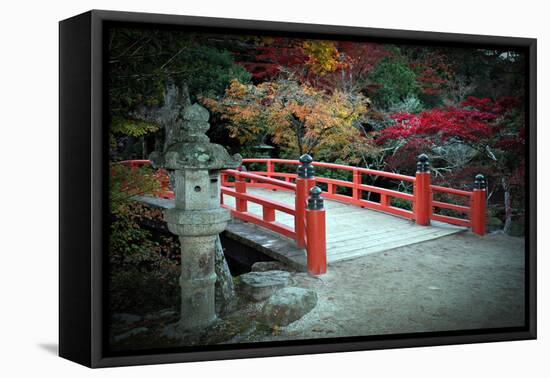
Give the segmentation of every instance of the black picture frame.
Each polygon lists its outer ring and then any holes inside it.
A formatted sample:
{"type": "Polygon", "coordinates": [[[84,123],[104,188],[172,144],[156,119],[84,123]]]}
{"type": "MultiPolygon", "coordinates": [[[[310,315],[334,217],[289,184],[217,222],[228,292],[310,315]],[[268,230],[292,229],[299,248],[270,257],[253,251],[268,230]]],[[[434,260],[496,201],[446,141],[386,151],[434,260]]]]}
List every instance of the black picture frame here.
{"type": "Polygon", "coordinates": [[[536,39],[336,26],[151,14],[93,10],[60,22],[59,78],[60,176],[59,210],[60,214],[59,235],[59,356],[90,367],[101,367],[289,355],[395,348],[532,339],[536,338],[536,79],[536,39]],[[143,24],[172,27],[190,27],[219,32],[225,31],[254,33],[275,32],[298,36],[364,38],[372,40],[456,46],[507,46],[525,50],[527,55],[528,69],[526,81],[528,85],[526,117],[527,126],[527,204],[525,273],[527,293],[525,297],[526,323],[524,327],[475,331],[455,331],[400,335],[347,338],[342,339],[294,341],[253,345],[239,345],[180,351],[162,351],[158,353],[117,356],[105,354],[103,326],[103,295],[105,263],[104,258],[107,203],[106,198],[107,141],[104,122],[105,102],[104,30],[109,23],[143,24]]]}

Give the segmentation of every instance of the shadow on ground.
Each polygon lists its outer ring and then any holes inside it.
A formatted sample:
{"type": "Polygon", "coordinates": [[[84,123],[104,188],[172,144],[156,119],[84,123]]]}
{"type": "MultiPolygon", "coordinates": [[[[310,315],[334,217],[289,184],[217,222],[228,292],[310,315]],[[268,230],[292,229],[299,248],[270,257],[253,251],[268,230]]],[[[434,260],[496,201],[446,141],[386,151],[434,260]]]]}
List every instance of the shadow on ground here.
{"type": "Polygon", "coordinates": [[[57,356],[59,351],[58,344],[56,343],[39,343],[38,346],[41,349],[49,353],[57,356]]]}

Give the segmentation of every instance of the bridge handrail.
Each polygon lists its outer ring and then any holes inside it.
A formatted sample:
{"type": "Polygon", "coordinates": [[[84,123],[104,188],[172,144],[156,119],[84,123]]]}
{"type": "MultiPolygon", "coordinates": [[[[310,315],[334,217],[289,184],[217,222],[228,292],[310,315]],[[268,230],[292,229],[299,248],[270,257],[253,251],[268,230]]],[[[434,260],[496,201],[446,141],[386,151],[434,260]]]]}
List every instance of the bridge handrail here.
{"type": "Polygon", "coordinates": [[[473,193],[474,192],[462,190],[445,187],[435,185],[431,185],[432,192],[433,191],[439,192],[456,195],[458,196],[469,197],[471,197],[473,193]]]}
{"type": "Polygon", "coordinates": [[[280,202],[263,197],[254,195],[239,191],[237,188],[221,187],[221,206],[228,209],[233,217],[258,225],[295,240],[296,238],[296,233],[294,229],[282,223],[276,221],[275,216],[275,211],[281,211],[292,216],[296,217],[296,212],[293,207],[280,202]],[[255,203],[262,206],[262,217],[248,211],[247,202],[255,203]],[[228,195],[235,198],[236,207],[232,207],[224,203],[224,195],[228,195]]]}
{"type": "Polygon", "coordinates": [[[124,160],[116,163],[121,164],[127,166],[134,167],[147,166],[151,164],[151,161],[147,159],[136,159],[132,160],[124,160]]]}
{"type": "Polygon", "coordinates": [[[231,169],[226,169],[221,171],[222,174],[232,176],[236,178],[246,178],[250,179],[255,182],[260,182],[272,185],[293,191],[296,191],[296,184],[291,183],[280,180],[274,179],[250,172],[245,172],[237,170],[231,169]]]}
{"type": "MultiPolygon", "coordinates": [[[[420,224],[428,224],[431,219],[466,227],[472,227],[475,233],[484,234],[485,221],[484,208],[481,203],[482,199],[476,199],[476,191],[470,191],[451,188],[430,184],[429,172],[417,172],[416,176],[411,176],[366,168],[350,166],[340,164],[319,162],[313,161],[311,166],[353,172],[353,181],[342,180],[317,176],[315,181],[327,184],[327,190],[323,193],[324,197],[334,199],[355,205],[374,209],[415,220],[420,224]],[[361,178],[362,174],[384,177],[390,179],[413,183],[413,194],[363,184],[361,178]],[[460,205],[448,202],[433,200],[433,193],[442,193],[467,198],[469,202],[468,206],[460,205]],[[399,198],[412,202],[413,211],[392,206],[390,198],[399,198]],[[434,213],[433,208],[446,209],[468,215],[467,219],[434,213]],[[372,192],[380,194],[380,203],[362,199],[362,191],[372,192]],[[353,193],[351,196],[336,193],[335,186],[341,186],[351,188],[353,193]]],[[[257,174],[269,177],[280,177],[288,181],[295,179],[297,175],[293,173],[277,172],[274,164],[300,165],[300,160],[272,158],[245,158],[242,163],[264,163],[267,167],[266,171],[252,171],[257,174]]]]}
{"type": "MultiPolygon", "coordinates": [[[[415,178],[414,176],[403,175],[391,172],[377,170],[366,168],[345,165],[333,163],[317,162],[315,161],[310,164],[317,167],[349,171],[354,171],[366,174],[404,181],[410,182],[414,182],[415,178]]],[[[244,158],[242,163],[264,163],[271,162],[277,164],[291,164],[296,165],[300,164],[299,160],[271,158],[244,158]]]]}
{"type": "MultiPolygon", "coordinates": [[[[316,167],[348,171],[353,173],[353,181],[343,180],[319,176],[314,177],[316,182],[327,184],[327,190],[323,192],[323,197],[340,201],[385,212],[410,219],[414,218],[413,211],[392,206],[390,198],[400,198],[414,203],[414,198],[413,194],[362,184],[361,179],[361,174],[370,174],[396,180],[409,182],[415,184],[416,177],[409,176],[383,171],[332,163],[316,162],[315,161],[310,164],[316,167]],[[378,202],[362,199],[362,191],[367,191],[380,194],[382,201],[378,202]],[[353,193],[351,196],[336,193],[335,188],[338,186],[351,188],[353,193]]],[[[288,173],[276,172],[275,168],[275,164],[290,164],[295,165],[300,164],[299,160],[263,158],[245,158],[242,163],[263,163],[267,165],[267,171],[250,171],[258,174],[270,177],[283,177],[287,180],[295,179],[298,174],[288,173]]]]}
{"type": "MultiPolygon", "coordinates": [[[[255,173],[231,169],[226,169],[221,171],[221,202],[222,206],[229,209],[234,217],[262,226],[290,238],[294,239],[298,247],[304,247],[309,248],[306,239],[306,208],[305,204],[308,195],[307,191],[309,188],[306,182],[302,181],[297,183],[293,183],[268,177],[255,173]],[[248,187],[257,187],[260,185],[273,189],[287,190],[295,193],[295,202],[293,207],[268,198],[253,195],[246,193],[248,187]],[[276,221],[275,210],[284,212],[294,217],[294,229],[288,226],[276,221]],[[248,202],[259,204],[262,208],[262,216],[256,215],[248,211],[248,202]],[[224,203],[224,195],[228,195],[235,198],[235,207],[230,207],[224,203]],[[235,181],[231,182],[227,180],[228,176],[234,177],[235,181]]],[[[305,180],[307,181],[313,183],[313,180],[305,180]]]]}

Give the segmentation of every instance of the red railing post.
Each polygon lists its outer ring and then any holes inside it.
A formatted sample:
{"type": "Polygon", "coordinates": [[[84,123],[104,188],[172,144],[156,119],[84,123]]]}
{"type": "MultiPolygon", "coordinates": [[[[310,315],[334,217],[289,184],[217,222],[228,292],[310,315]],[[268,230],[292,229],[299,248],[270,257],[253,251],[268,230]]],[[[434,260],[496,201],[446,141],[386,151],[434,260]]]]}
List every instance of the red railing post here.
{"type": "Polygon", "coordinates": [[[276,209],[264,206],[263,207],[262,209],[263,213],[263,220],[267,222],[274,222],[275,220],[275,210],[276,209]]]}
{"type": "MultiPolygon", "coordinates": [[[[227,180],[227,176],[224,172],[220,172],[220,189],[227,186],[228,181],[227,180]]],[[[224,195],[222,190],[220,190],[220,205],[224,205],[224,195]]]]}
{"type": "Polygon", "coordinates": [[[298,176],[296,180],[295,209],[295,223],[296,243],[299,248],[304,248],[306,245],[306,205],[307,203],[309,190],[315,185],[314,172],[314,168],[311,164],[313,160],[311,156],[306,153],[299,158],[300,164],[297,169],[298,176]]]}
{"type": "MultiPolygon", "coordinates": [[[[235,191],[238,193],[246,193],[246,179],[240,176],[241,175],[236,175],[235,180],[235,191]]],[[[248,210],[247,205],[247,201],[246,199],[238,198],[238,196],[235,200],[236,204],[236,211],[241,212],[247,212],[248,210]]],[[[246,172],[246,168],[242,165],[238,170],[246,172]]]]}
{"type": "Polygon", "coordinates": [[[481,173],[475,176],[474,187],[473,193],[471,199],[471,209],[470,220],[472,231],[476,234],[483,236],[486,232],[486,184],[484,176],[481,173]]]}
{"type": "Polygon", "coordinates": [[[414,210],[415,220],[417,224],[425,226],[430,224],[431,206],[431,187],[430,178],[429,159],[427,155],[421,154],[419,157],[413,191],[414,197],[414,210]]]}
{"type": "Polygon", "coordinates": [[[362,184],[362,181],[361,174],[357,169],[353,169],[353,184],[352,195],[354,200],[360,200],[361,198],[361,192],[358,186],[362,184]]]}
{"type": "Polygon", "coordinates": [[[274,172],[275,172],[274,168],[274,164],[272,160],[267,159],[266,163],[266,167],[267,177],[271,178],[272,177],[274,172]]]}
{"type": "Polygon", "coordinates": [[[380,203],[383,207],[387,207],[391,206],[391,201],[389,196],[385,194],[381,194],[380,199],[380,203]]]}
{"type": "Polygon", "coordinates": [[[308,200],[308,204],[306,212],[307,244],[307,267],[309,275],[320,275],[326,273],[327,266],[326,255],[326,224],[325,211],[323,205],[323,200],[320,196],[322,191],[319,187],[315,186],[309,192],[311,195],[308,200]]]}

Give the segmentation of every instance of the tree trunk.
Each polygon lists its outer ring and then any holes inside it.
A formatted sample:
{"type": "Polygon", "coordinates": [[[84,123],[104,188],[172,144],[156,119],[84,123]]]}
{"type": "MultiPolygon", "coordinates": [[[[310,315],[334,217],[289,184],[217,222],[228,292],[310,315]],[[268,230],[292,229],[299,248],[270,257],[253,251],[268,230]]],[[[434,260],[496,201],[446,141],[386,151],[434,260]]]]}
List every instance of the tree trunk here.
{"type": "Polygon", "coordinates": [[[504,197],[505,219],[503,231],[508,234],[512,225],[512,209],[511,200],[510,187],[505,177],[502,177],[501,182],[502,187],[504,191],[504,197]]]}
{"type": "Polygon", "coordinates": [[[147,147],[146,143],[145,136],[141,136],[140,139],[142,152],[141,157],[141,159],[147,159],[148,155],[147,151],[147,147]]]}

